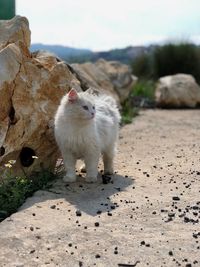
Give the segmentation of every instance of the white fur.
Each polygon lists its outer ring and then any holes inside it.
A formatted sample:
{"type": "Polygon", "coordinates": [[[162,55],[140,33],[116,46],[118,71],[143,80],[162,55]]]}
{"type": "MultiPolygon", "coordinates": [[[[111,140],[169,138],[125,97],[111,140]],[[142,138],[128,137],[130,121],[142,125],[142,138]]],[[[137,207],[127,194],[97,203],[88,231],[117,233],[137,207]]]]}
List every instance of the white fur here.
{"type": "Polygon", "coordinates": [[[95,96],[85,92],[77,93],[77,99],[71,103],[69,100],[69,94],[63,97],[56,113],[55,118],[55,137],[63,157],[64,163],[67,173],[63,180],[66,182],[72,182],[76,181],[75,166],[77,159],[82,159],[85,163],[87,173],[86,177],[86,181],[91,182],[95,182],[97,179],[98,169],[98,163],[101,153],[103,156],[104,168],[104,172],[112,174],[113,172],[113,159],[115,151],[115,147],[118,136],[119,123],[120,119],[120,115],[116,105],[115,101],[112,97],[103,95],[95,96]],[[84,110],[83,106],[87,106],[88,110],[84,110]],[[92,113],[96,113],[93,116],[92,113]]]}

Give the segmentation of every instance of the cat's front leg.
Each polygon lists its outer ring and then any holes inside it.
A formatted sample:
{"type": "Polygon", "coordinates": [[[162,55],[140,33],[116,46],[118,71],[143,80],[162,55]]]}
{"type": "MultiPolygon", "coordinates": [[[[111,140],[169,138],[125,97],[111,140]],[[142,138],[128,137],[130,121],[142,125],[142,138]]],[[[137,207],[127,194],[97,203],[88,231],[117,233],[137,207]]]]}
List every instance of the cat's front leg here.
{"type": "Polygon", "coordinates": [[[104,170],[104,174],[112,175],[114,172],[113,164],[114,152],[114,147],[108,147],[106,151],[103,152],[103,156],[104,170]]]}
{"type": "Polygon", "coordinates": [[[100,154],[101,153],[97,153],[95,154],[90,154],[86,155],[85,159],[86,171],[87,172],[86,177],[86,181],[90,183],[96,182],[97,181],[98,169],[98,165],[100,154]]]}
{"type": "Polygon", "coordinates": [[[76,180],[76,174],[75,170],[76,158],[69,152],[65,152],[64,154],[63,152],[63,157],[66,173],[67,174],[63,177],[63,181],[66,182],[75,182],[76,180]]]}

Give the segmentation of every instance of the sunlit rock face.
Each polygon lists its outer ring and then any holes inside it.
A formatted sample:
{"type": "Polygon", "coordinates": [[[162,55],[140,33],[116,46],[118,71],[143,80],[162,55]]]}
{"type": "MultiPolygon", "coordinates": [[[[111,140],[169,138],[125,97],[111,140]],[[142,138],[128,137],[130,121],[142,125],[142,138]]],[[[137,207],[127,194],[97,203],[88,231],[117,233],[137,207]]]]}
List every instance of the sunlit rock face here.
{"type": "Polygon", "coordinates": [[[53,125],[54,115],[61,98],[74,85],[77,90],[81,90],[78,80],[73,76],[68,67],[64,62],[60,62],[56,57],[45,53],[36,53],[32,55],[29,51],[30,39],[30,32],[28,22],[26,18],[18,16],[9,21],[0,21],[0,48],[1,46],[0,55],[0,162],[2,167],[8,160],[17,160],[13,166],[13,170],[18,173],[23,172],[29,173],[44,168],[54,168],[59,152],[54,140],[53,131],[53,125]]]}
{"type": "Polygon", "coordinates": [[[158,83],[156,88],[155,95],[156,102],[159,107],[166,107],[173,108],[188,107],[193,108],[200,104],[200,88],[193,77],[191,75],[185,74],[175,74],[177,75],[166,76],[159,79],[158,83]]]}
{"type": "Polygon", "coordinates": [[[121,104],[128,96],[135,83],[137,82],[137,78],[132,75],[130,68],[126,65],[116,61],[108,61],[101,59],[94,63],[89,62],[81,64],[72,64],[72,66],[79,75],[81,79],[92,87],[99,88],[99,89],[103,88],[106,92],[110,94],[121,104]]]}

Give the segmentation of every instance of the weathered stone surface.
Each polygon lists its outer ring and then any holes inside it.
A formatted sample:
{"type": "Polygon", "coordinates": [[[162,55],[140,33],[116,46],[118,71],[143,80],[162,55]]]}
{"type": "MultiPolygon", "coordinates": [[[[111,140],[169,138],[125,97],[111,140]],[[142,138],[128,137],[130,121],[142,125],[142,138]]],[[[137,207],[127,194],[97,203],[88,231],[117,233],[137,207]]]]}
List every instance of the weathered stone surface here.
{"type": "Polygon", "coordinates": [[[0,223],[0,266],[13,267],[19,266],[30,267],[46,266],[73,267],[87,267],[91,266],[106,267],[132,266],[141,267],[147,266],[152,267],[199,266],[200,237],[199,228],[199,212],[200,208],[199,191],[200,186],[199,173],[199,139],[200,131],[199,124],[200,110],[147,110],[135,119],[133,124],[127,125],[121,129],[119,148],[115,163],[117,173],[113,178],[113,183],[103,184],[100,178],[96,184],[86,184],[83,177],[76,183],[65,186],[62,180],[57,180],[53,186],[47,190],[38,191],[33,197],[29,198],[19,211],[0,223]]]}
{"type": "Polygon", "coordinates": [[[58,155],[58,149],[55,143],[53,133],[53,126],[54,114],[62,96],[71,88],[72,84],[75,84],[77,89],[81,90],[78,81],[72,74],[67,66],[64,62],[60,62],[53,56],[42,53],[32,56],[28,51],[30,33],[26,18],[17,17],[10,21],[5,21],[5,30],[1,21],[1,32],[2,36],[8,36],[3,45],[4,48],[0,51],[0,146],[1,150],[0,163],[2,168],[8,160],[16,160],[16,164],[13,165],[13,171],[17,173],[21,172],[23,168],[26,174],[43,168],[53,168],[58,155]],[[25,45],[23,46],[18,46],[19,40],[25,45]],[[7,33],[8,30],[7,25],[9,26],[11,33],[7,33]],[[39,159],[33,159],[34,154],[39,159]]]}
{"type": "Polygon", "coordinates": [[[103,72],[107,75],[119,97],[121,102],[123,102],[128,96],[133,86],[134,86],[137,81],[137,77],[133,75],[129,66],[121,63],[117,61],[106,61],[102,59],[101,59],[96,62],[97,67],[103,72]]]}
{"type": "Polygon", "coordinates": [[[4,48],[5,47],[10,43],[15,43],[17,46],[22,47],[22,46],[28,48],[29,48],[30,44],[30,35],[29,24],[27,18],[18,16],[15,16],[13,19],[9,20],[0,20],[0,49],[4,48]]]}
{"type": "Polygon", "coordinates": [[[133,86],[137,82],[137,78],[131,74],[131,72],[128,66],[120,63],[116,61],[106,61],[101,59],[94,63],[89,62],[81,64],[72,64],[72,66],[79,76],[84,83],[88,85],[89,87],[93,87],[102,90],[102,88],[108,93],[110,93],[117,101],[122,103],[128,96],[133,86]]]}
{"type": "Polygon", "coordinates": [[[155,94],[156,101],[158,106],[163,107],[188,107],[192,108],[199,104],[200,104],[200,88],[193,77],[191,75],[183,74],[178,74],[176,75],[168,76],[160,78],[158,82],[155,94]]]}

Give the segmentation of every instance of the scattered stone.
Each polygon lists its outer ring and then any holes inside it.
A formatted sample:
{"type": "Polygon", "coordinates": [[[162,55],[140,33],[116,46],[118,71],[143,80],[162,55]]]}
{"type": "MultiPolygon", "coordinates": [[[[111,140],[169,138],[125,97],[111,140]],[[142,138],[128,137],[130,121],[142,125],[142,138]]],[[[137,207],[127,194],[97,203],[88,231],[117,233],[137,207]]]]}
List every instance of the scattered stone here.
{"type": "Polygon", "coordinates": [[[96,253],[95,258],[100,258],[101,257],[98,253],[97,255],[96,253]]]}
{"type": "Polygon", "coordinates": [[[171,198],[175,201],[179,201],[181,199],[177,196],[175,196],[171,198]]]}
{"type": "Polygon", "coordinates": [[[173,256],[173,252],[171,251],[169,251],[169,255],[172,256],[173,256]]]}
{"type": "Polygon", "coordinates": [[[82,214],[80,210],[76,210],[76,216],[82,216],[82,214]]]}
{"type": "Polygon", "coordinates": [[[102,212],[103,211],[99,210],[98,209],[97,214],[101,214],[102,212]]]}
{"type": "Polygon", "coordinates": [[[107,184],[111,182],[111,176],[106,175],[102,175],[102,180],[103,184],[107,184]]]}

